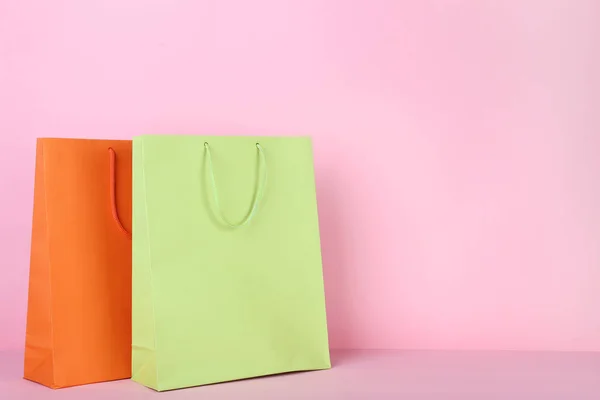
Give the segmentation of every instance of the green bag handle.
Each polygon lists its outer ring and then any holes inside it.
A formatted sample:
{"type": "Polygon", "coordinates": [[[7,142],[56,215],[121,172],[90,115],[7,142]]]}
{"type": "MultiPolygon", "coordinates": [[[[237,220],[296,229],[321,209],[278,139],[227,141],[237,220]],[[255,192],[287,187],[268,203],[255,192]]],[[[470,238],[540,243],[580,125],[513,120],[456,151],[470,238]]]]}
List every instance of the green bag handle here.
{"type": "Polygon", "coordinates": [[[255,216],[260,202],[263,198],[267,179],[267,165],[264,151],[260,143],[256,143],[256,147],[260,156],[260,158],[264,166],[263,170],[264,170],[262,181],[255,192],[253,197],[251,209],[243,219],[238,223],[231,223],[224,215],[220,203],[215,177],[211,153],[208,142],[204,142],[204,146],[207,157],[209,173],[211,182],[214,202],[217,210],[216,216],[219,218],[222,223],[230,228],[238,228],[247,225],[255,216]]]}

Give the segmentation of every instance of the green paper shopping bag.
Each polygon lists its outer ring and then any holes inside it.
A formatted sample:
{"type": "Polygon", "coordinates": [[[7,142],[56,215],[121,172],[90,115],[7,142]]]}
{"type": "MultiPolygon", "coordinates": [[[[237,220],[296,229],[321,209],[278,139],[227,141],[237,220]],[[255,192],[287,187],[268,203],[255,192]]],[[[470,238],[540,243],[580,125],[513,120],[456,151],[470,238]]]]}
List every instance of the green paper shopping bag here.
{"type": "Polygon", "coordinates": [[[294,371],[325,369],[330,367],[315,187],[311,143],[309,138],[291,137],[140,136],[133,139],[133,229],[132,380],[160,391],[294,371]]]}

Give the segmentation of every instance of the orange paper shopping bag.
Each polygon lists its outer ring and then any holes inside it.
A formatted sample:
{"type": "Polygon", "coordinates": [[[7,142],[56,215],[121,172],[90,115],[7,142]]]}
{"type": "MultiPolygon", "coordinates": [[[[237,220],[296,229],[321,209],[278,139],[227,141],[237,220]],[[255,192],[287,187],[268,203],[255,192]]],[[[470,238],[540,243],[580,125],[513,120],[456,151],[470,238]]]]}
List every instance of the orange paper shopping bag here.
{"type": "Polygon", "coordinates": [[[28,305],[24,373],[25,378],[53,388],[57,388],[131,377],[131,237],[129,231],[131,224],[131,166],[132,154],[131,141],[70,139],[38,139],[37,146],[28,305]]]}

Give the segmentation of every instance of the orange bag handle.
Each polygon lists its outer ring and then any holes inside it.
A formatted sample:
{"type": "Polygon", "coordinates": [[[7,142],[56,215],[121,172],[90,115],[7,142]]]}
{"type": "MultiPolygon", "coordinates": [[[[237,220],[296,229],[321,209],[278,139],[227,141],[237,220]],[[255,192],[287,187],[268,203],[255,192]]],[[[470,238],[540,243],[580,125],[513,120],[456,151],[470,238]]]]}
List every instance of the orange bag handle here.
{"type": "Polygon", "coordinates": [[[112,147],[109,147],[108,150],[109,154],[110,166],[110,190],[111,206],[112,216],[118,227],[121,232],[131,239],[131,233],[127,231],[121,222],[118,213],[117,209],[116,194],[116,154],[112,147]]]}

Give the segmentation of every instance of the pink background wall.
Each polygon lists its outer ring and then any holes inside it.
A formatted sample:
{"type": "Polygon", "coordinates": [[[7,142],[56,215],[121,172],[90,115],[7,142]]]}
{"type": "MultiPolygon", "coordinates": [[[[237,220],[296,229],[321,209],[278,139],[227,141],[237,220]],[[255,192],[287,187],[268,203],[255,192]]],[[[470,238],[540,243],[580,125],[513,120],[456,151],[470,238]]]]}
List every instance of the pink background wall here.
{"type": "Polygon", "coordinates": [[[465,1],[335,0],[87,0],[0,0],[0,348],[19,348],[23,345],[36,136],[127,138],[140,133],[310,135],[314,137],[331,342],[334,347],[393,348],[600,349],[600,2],[593,0],[465,1]]]}

